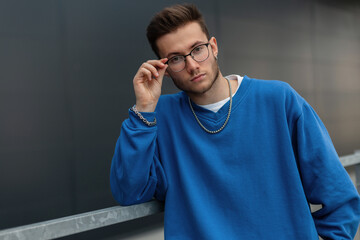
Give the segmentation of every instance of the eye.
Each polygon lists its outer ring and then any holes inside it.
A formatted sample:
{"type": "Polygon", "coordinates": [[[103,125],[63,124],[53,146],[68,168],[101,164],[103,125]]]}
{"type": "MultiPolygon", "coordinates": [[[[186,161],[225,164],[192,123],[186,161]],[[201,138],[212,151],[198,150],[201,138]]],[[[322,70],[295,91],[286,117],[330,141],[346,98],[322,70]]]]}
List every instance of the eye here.
{"type": "Polygon", "coordinates": [[[204,50],[205,46],[206,45],[200,45],[196,47],[195,47],[192,52],[194,54],[198,54],[202,52],[204,50]]]}
{"type": "Polygon", "coordinates": [[[170,64],[178,64],[182,62],[183,60],[183,56],[176,56],[172,57],[169,61],[170,64]]]}

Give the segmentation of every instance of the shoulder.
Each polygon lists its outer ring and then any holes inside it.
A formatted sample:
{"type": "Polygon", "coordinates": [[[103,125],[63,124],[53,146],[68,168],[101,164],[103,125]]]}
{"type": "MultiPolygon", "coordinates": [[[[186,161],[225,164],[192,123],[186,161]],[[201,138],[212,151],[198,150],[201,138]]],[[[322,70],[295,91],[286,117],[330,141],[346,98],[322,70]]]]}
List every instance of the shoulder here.
{"type": "Polygon", "coordinates": [[[275,80],[267,80],[252,78],[250,78],[250,80],[255,90],[262,94],[274,94],[276,96],[280,96],[277,94],[296,94],[296,91],[287,83],[283,81],[275,80]]]}
{"type": "Polygon", "coordinates": [[[263,104],[269,107],[273,107],[278,110],[282,109],[289,114],[293,114],[298,117],[301,113],[301,110],[304,104],[307,104],[304,98],[302,98],[300,94],[286,82],[277,80],[265,80],[252,78],[248,80],[250,80],[252,87],[252,95],[255,101],[259,101],[263,104]]]}
{"type": "Polygon", "coordinates": [[[269,97],[272,99],[277,99],[286,101],[287,100],[294,99],[298,99],[299,101],[303,101],[303,98],[298,94],[295,89],[291,87],[291,85],[286,82],[278,80],[266,80],[253,78],[249,78],[250,81],[254,92],[258,95],[265,97],[269,97]]]}

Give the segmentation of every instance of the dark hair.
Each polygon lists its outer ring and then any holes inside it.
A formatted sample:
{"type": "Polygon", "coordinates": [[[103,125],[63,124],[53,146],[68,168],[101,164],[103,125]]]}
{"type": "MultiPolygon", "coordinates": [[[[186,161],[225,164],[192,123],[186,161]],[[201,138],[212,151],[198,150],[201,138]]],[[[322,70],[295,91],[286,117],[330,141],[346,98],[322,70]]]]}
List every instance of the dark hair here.
{"type": "Polygon", "coordinates": [[[185,25],[191,22],[197,22],[200,26],[202,30],[206,35],[208,39],[210,38],[209,33],[202,15],[195,5],[191,4],[183,4],[181,5],[176,5],[169,7],[165,8],[154,16],[151,21],[147,28],[147,37],[152,49],[159,58],[160,58],[156,42],[162,36],[174,31],[180,27],[185,25]]]}

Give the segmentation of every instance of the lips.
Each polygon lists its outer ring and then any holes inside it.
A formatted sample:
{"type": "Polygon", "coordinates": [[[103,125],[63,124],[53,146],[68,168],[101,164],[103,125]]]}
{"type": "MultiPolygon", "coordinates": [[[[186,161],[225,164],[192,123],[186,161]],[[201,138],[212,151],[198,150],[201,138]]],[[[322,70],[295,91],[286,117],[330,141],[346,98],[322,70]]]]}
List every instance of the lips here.
{"type": "Polygon", "coordinates": [[[205,74],[199,74],[197,75],[190,80],[193,82],[197,82],[202,80],[205,76],[205,74]]]}

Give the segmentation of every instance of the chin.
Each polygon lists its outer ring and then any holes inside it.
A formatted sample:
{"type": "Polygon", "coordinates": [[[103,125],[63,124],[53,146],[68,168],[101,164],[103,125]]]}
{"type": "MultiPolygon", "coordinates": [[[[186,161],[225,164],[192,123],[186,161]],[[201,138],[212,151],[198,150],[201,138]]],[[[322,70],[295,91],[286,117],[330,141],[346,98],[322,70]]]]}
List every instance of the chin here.
{"type": "Polygon", "coordinates": [[[205,94],[207,92],[211,89],[215,81],[215,79],[210,82],[202,82],[201,84],[191,87],[190,87],[183,89],[182,90],[188,94],[199,95],[205,94]]]}
{"type": "Polygon", "coordinates": [[[216,69],[211,73],[213,74],[209,74],[209,72],[207,72],[206,77],[202,82],[186,84],[182,81],[173,77],[174,76],[169,76],[172,78],[173,82],[178,89],[187,93],[188,94],[196,94],[194,95],[204,94],[210,90],[218,79],[220,72],[218,65],[216,61],[215,60],[212,64],[212,69],[216,69]]]}

